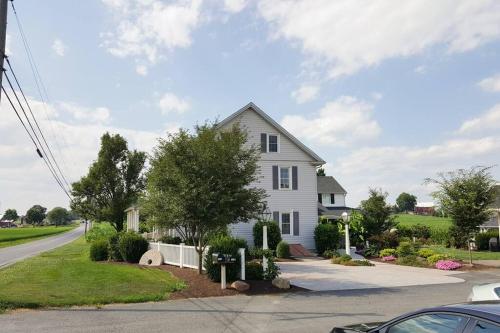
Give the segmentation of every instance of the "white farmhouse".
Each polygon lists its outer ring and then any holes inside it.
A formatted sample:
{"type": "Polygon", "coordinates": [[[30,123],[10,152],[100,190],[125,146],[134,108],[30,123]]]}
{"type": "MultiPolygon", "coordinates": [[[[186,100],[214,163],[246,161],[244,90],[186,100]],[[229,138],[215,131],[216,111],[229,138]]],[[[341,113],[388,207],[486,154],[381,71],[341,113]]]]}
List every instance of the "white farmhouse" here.
{"type": "MultiPolygon", "coordinates": [[[[265,189],[268,196],[266,199],[268,208],[273,213],[273,219],[279,223],[283,239],[290,244],[300,244],[308,249],[314,249],[314,229],[318,222],[318,198],[316,168],[324,164],[324,160],[303,144],[253,103],[250,103],[219,123],[219,127],[223,130],[231,128],[235,123],[248,132],[248,145],[255,145],[261,148],[260,170],[259,181],[251,185],[265,189]]],[[[232,235],[247,239],[249,246],[253,244],[253,223],[240,223],[232,226],[232,235]]]]}

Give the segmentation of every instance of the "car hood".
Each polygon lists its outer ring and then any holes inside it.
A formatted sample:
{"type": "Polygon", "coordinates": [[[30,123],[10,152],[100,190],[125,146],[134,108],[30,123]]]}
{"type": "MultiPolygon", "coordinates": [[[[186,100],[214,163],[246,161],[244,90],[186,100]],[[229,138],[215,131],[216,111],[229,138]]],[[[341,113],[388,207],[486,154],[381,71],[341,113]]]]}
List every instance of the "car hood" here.
{"type": "Polygon", "coordinates": [[[372,323],[367,323],[357,324],[340,327],[334,328],[331,333],[342,333],[361,332],[367,332],[372,329],[376,328],[385,323],[383,322],[370,322],[372,323]]]}

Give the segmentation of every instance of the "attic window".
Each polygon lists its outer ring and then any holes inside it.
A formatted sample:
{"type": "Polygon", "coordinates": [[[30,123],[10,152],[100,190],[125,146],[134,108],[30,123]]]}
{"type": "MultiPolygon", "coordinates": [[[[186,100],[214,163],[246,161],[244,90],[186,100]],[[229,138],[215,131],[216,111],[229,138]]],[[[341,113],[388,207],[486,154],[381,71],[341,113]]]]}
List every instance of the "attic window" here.
{"type": "Polygon", "coordinates": [[[269,146],[269,152],[278,152],[278,136],[276,135],[269,134],[268,137],[269,143],[268,148],[269,146]]]}

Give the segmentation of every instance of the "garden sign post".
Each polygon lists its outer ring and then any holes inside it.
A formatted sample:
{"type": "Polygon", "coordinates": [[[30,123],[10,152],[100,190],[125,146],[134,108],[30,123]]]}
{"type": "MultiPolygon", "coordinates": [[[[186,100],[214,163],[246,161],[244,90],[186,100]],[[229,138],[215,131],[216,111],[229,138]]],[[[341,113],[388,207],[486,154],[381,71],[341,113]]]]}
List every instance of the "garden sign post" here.
{"type": "MultiPolygon", "coordinates": [[[[267,231],[267,227],[265,224],[263,227],[263,249],[266,250],[268,249],[268,244],[267,231]]],[[[268,267],[268,260],[264,254],[263,257],[263,267],[264,271],[267,271],[268,267]]]]}

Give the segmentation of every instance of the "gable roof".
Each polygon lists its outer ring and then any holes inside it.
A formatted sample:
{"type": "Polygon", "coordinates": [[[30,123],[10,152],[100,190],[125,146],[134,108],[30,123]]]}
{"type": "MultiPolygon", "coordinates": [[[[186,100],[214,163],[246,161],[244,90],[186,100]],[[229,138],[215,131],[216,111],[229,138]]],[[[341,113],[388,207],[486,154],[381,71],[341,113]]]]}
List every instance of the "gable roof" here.
{"type": "Polygon", "coordinates": [[[318,193],[336,193],[347,194],[347,191],[338,183],[334,177],[330,176],[317,176],[317,189],[318,193]]]}
{"type": "Polygon", "coordinates": [[[327,163],[320,157],[291,134],[261,109],[252,102],[251,102],[246,105],[220,122],[218,123],[217,127],[222,127],[230,122],[246,111],[250,109],[254,111],[258,114],[263,118],[275,128],[283,135],[289,139],[298,147],[308,155],[313,158],[315,162],[316,162],[320,165],[327,163]]]}

